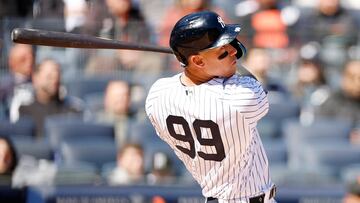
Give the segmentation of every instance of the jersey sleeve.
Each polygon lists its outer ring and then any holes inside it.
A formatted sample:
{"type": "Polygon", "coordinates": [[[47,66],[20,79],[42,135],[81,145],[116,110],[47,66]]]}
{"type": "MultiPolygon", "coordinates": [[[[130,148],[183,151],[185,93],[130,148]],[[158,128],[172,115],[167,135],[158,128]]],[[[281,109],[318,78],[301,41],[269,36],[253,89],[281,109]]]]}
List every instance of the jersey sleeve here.
{"type": "Polygon", "coordinates": [[[153,84],[148,93],[145,104],[145,110],[146,114],[154,128],[155,128],[156,133],[159,134],[159,133],[156,122],[154,116],[154,104],[158,96],[156,93],[156,87],[158,83],[158,81],[153,84]]]}
{"type": "Polygon", "coordinates": [[[239,76],[233,82],[227,90],[225,94],[225,100],[229,102],[231,106],[235,108],[237,111],[243,115],[245,119],[251,122],[256,122],[266,115],[268,111],[269,106],[266,92],[263,88],[260,82],[253,78],[248,76],[239,76]]]}
{"type": "Polygon", "coordinates": [[[163,139],[160,135],[162,131],[161,130],[159,118],[160,116],[160,112],[161,105],[159,104],[160,98],[163,93],[164,89],[164,86],[166,89],[168,82],[169,84],[169,79],[165,78],[161,78],[156,81],[151,87],[146,98],[145,105],[145,110],[146,114],[154,128],[157,134],[163,139]]]}

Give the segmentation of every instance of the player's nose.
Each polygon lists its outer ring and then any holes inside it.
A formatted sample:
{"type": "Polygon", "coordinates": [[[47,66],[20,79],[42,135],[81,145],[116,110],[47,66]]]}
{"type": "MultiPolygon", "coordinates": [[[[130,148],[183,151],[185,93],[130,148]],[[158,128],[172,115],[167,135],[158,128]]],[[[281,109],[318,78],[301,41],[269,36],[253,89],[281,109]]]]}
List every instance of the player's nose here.
{"type": "Polygon", "coordinates": [[[228,44],[226,46],[226,50],[227,50],[230,56],[235,56],[237,52],[236,47],[235,49],[232,45],[228,44]]]}

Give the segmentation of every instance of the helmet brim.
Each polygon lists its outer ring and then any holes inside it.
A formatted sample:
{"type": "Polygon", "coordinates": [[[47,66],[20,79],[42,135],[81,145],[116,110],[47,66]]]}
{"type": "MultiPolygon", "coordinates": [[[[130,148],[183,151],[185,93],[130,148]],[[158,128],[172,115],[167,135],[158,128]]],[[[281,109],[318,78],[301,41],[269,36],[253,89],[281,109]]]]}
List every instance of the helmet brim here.
{"type": "Polygon", "coordinates": [[[223,33],[215,43],[213,43],[209,49],[216,48],[222,46],[223,46],[230,43],[231,42],[236,38],[239,33],[241,29],[240,25],[236,24],[226,24],[225,29],[225,30],[223,33]]]}

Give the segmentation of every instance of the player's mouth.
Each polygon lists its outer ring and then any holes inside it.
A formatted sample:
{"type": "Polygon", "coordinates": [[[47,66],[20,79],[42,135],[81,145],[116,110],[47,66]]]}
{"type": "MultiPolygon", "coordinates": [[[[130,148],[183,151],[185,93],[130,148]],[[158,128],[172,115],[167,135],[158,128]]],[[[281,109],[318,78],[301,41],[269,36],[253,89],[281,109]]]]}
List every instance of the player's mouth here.
{"type": "Polygon", "coordinates": [[[231,64],[231,65],[235,65],[237,62],[236,58],[231,64]]]}

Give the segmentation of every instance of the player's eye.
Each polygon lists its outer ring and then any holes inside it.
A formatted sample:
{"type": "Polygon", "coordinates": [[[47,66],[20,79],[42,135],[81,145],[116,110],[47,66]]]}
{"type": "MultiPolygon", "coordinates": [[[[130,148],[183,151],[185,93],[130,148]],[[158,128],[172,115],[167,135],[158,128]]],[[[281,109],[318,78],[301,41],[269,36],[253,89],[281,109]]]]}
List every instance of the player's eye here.
{"type": "Polygon", "coordinates": [[[221,60],[225,58],[227,56],[228,56],[229,53],[226,51],[219,56],[218,57],[219,60],[221,60]]]}

